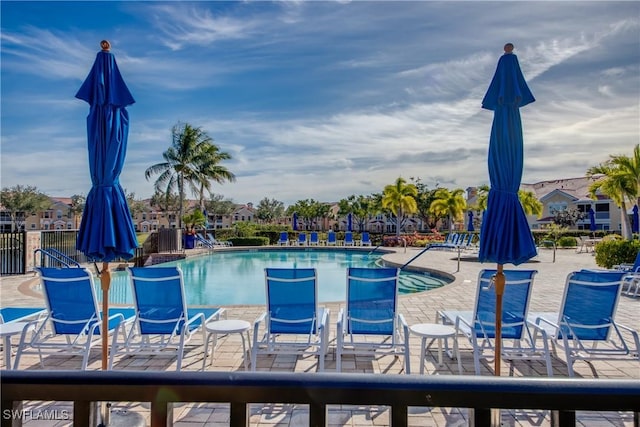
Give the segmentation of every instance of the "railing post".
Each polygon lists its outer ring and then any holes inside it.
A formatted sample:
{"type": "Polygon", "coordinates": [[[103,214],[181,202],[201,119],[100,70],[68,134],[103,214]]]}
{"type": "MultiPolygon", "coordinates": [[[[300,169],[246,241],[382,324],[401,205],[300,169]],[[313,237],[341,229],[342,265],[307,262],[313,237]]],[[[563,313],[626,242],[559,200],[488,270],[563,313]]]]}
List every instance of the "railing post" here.
{"type": "Polygon", "coordinates": [[[1,427],[21,427],[23,424],[22,409],[23,411],[23,402],[21,401],[2,400],[1,407],[2,410],[1,423],[0,422],[1,427]]]}
{"type": "Polygon", "coordinates": [[[173,404],[169,402],[165,401],[157,401],[151,403],[151,420],[150,427],[171,427],[173,424],[173,404]]]}
{"type": "Polygon", "coordinates": [[[309,418],[310,416],[309,423],[310,427],[326,427],[326,407],[325,405],[314,400],[309,405],[309,418]]]}
{"type": "Polygon", "coordinates": [[[395,427],[407,427],[408,423],[408,410],[406,405],[393,405],[391,408],[391,419],[390,426],[395,427]]]}
{"type": "Polygon", "coordinates": [[[230,407],[230,427],[248,427],[248,415],[249,407],[246,403],[240,402],[231,402],[230,407]]]}
{"type": "Polygon", "coordinates": [[[468,413],[469,427],[480,427],[491,426],[491,409],[483,408],[469,408],[468,413]]]}

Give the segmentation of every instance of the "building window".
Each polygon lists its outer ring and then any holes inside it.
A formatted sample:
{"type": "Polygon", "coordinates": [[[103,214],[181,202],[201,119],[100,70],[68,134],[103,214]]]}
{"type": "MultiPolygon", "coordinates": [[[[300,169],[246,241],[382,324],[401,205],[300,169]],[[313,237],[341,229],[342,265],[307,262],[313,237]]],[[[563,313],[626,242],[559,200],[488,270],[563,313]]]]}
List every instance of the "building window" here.
{"type": "Polygon", "coordinates": [[[557,212],[561,212],[566,210],[567,208],[567,203],[565,202],[557,202],[553,203],[549,203],[549,211],[552,215],[556,213],[557,212]]]}
{"type": "Polygon", "coordinates": [[[609,220],[610,218],[610,211],[609,213],[610,206],[607,202],[606,204],[596,204],[595,209],[596,215],[596,219],[605,220],[609,220]]]}

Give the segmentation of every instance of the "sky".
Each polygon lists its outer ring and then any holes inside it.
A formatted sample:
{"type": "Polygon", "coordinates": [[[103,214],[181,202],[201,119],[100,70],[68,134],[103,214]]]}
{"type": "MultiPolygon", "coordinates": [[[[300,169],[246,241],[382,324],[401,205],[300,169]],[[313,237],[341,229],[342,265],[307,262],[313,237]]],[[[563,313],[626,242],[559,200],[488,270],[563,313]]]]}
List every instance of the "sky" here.
{"type": "Polygon", "coordinates": [[[205,131],[232,159],[223,163],[237,178],[235,183],[213,184],[212,191],[238,203],[257,203],[264,198],[280,200],[287,206],[305,198],[329,203],[354,195],[379,193],[398,178],[418,178],[431,189],[437,186],[453,189],[488,184],[487,153],[493,113],[480,106],[506,42],[513,42],[522,71],[537,101],[521,109],[524,133],[525,157],[523,183],[584,176],[586,170],[618,154],[631,155],[634,145],[640,143],[640,2],[587,1],[499,2],[362,1],[204,2],[102,2],[1,2],[0,186],[30,185],[54,198],[88,194],[90,186],[85,122],[89,105],[74,96],[90,70],[102,39],[109,39],[120,70],[136,102],[129,107],[130,129],[126,161],[120,181],[125,190],[140,199],[152,196],[154,179],[146,180],[143,173],[150,166],[163,162],[162,153],[171,145],[171,127],[186,122],[205,131]]]}

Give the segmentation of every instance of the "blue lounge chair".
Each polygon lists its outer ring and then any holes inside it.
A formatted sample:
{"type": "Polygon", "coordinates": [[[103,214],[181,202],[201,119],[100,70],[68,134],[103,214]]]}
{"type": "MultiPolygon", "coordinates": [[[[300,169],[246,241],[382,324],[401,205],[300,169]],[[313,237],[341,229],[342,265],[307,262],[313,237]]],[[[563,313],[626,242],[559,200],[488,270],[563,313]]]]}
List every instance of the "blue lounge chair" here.
{"type": "Polygon", "coordinates": [[[211,320],[219,320],[224,308],[189,308],[187,305],[182,270],[178,267],[152,267],[148,268],[128,268],[135,306],[135,317],[133,325],[124,343],[115,348],[110,359],[110,368],[113,363],[113,358],[119,351],[129,355],[148,355],[177,354],[177,371],[181,370],[185,347],[196,333],[201,332],[204,343],[206,338],[204,325],[211,320]]]}
{"type": "Polygon", "coordinates": [[[298,245],[302,246],[306,246],[307,244],[307,238],[306,233],[302,232],[298,234],[298,245]]]}
{"type": "Polygon", "coordinates": [[[0,309],[0,323],[20,322],[25,321],[31,320],[46,314],[46,308],[26,307],[4,307],[0,309]]]}
{"type": "Polygon", "coordinates": [[[336,233],[332,231],[330,231],[329,233],[328,231],[326,245],[329,246],[335,246],[337,242],[336,237],[336,233]]]}
{"type": "Polygon", "coordinates": [[[257,358],[259,354],[279,354],[314,355],[318,357],[318,371],[324,371],[324,360],[328,349],[329,331],[328,326],[329,310],[318,306],[317,299],[317,279],[316,270],[311,268],[300,269],[276,268],[265,268],[267,311],[257,318],[254,323],[253,342],[251,366],[252,370],[256,370],[257,364],[257,358]],[[259,336],[262,328],[263,335],[259,336]]]}
{"type": "Polygon", "coordinates": [[[346,232],[345,233],[344,246],[354,246],[353,233],[348,231],[346,232]]]}
{"type": "MultiPolygon", "coordinates": [[[[39,323],[31,337],[23,333],[16,357],[15,368],[19,367],[20,360],[23,354],[38,354],[42,366],[44,367],[43,353],[52,352],[61,352],[66,355],[82,355],[82,369],[86,370],[91,349],[95,347],[101,348],[101,337],[102,313],[97,301],[91,272],[81,268],[35,268],[40,276],[47,312],[45,320],[39,323]]],[[[117,345],[118,335],[125,339],[125,325],[131,322],[135,311],[131,308],[109,308],[108,333],[112,334],[112,349],[117,345]]]]}
{"type": "Polygon", "coordinates": [[[368,232],[362,232],[361,236],[360,245],[361,246],[370,246],[372,245],[369,234],[368,232]]]}
{"type": "Polygon", "coordinates": [[[288,232],[281,232],[280,235],[278,242],[278,245],[283,245],[287,246],[289,243],[288,236],[288,232]]]}
{"type": "MultiPolygon", "coordinates": [[[[502,327],[501,331],[502,345],[501,356],[505,361],[522,360],[543,360],[546,365],[548,375],[552,376],[552,368],[549,349],[547,343],[543,341],[541,347],[537,345],[531,326],[527,322],[527,317],[531,292],[536,270],[504,270],[506,281],[502,309],[502,327]],[[512,340],[513,345],[506,345],[505,340],[512,340]]],[[[492,283],[496,270],[483,270],[479,272],[474,311],[445,310],[437,312],[437,317],[442,323],[454,325],[458,334],[466,337],[472,345],[475,371],[476,376],[480,374],[480,359],[492,359],[495,355],[495,338],[496,302],[495,287],[492,283]]],[[[462,374],[461,362],[458,358],[458,367],[462,374]]]]}
{"type": "Polygon", "coordinates": [[[309,243],[308,241],[309,246],[318,246],[319,244],[319,240],[318,233],[316,232],[311,232],[310,234],[309,243]]]}
{"type": "Polygon", "coordinates": [[[557,344],[564,348],[569,376],[574,376],[573,364],[579,360],[627,360],[640,361],[640,342],[638,331],[615,322],[615,317],[622,286],[623,272],[583,270],[571,273],[567,277],[562,301],[558,312],[529,313],[529,320],[537,326],[539,331],[545,332],[556,348],[557,344]]]}
{"type": "Polygon", "coordinates": [[[409,371],[408,342],[409,331],[403,315],[398,312],[398,290],[399,268],[357,268],[349,267],[347,271],[347,290],[346,307],[340,310],[338,315],[336,347],[336,371],[341,372],[343,355],[349,354],[353,355],[378,353],[398,355],[402,353],[405,357],[406,370],[409,371]]]}

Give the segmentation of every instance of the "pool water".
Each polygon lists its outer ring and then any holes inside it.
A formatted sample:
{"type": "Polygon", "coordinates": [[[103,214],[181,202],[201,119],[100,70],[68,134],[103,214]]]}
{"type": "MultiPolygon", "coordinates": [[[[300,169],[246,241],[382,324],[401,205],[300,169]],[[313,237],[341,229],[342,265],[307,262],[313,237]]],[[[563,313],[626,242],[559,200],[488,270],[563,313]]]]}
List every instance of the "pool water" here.
{"type": "MultiPolygon", "coordinates": [[[[380,255],[367,252],[313,249],[305,250],[257,250],[217,252],[173,262],[162,264],[164,266],[179,266],[183,272],[188,305],[220,305],[265,304],[265,289],[264,268],[316,268],[318,277],[318,298],[320,302],[344,301],[346,297],[346,267],[375,267],[380,265],[380,255]]],[[[450,282],[445,278],[432,275],[401,272],[399,293],[410,293],[419,292],[443,286],[450,282]]],[[[113,272],[110,293],[110,301],[115,304],[129,304],[133,302],[126,272],[113,272]]]]}

